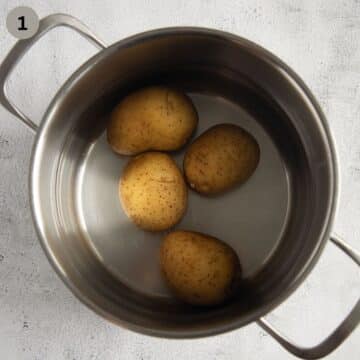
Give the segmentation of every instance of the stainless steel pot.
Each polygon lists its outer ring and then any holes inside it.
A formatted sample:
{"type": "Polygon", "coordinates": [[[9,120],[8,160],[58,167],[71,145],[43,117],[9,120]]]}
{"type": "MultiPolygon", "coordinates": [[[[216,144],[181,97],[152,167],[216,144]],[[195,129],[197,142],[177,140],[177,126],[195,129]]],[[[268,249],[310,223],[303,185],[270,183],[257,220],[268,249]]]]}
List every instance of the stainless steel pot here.
{"type": "MultiPolygon", "coordinates": [[[[136,331],[156,336],[175,338],[189,338],[212,335],[235,329],[255,321],[289,351],[303,358],[319,358],[331,352],[354,330],[360,319],[360,301],[335,331],[319,345],[309,348],[297,346],[283,336],[261,317],[285,300],[300,284],[313,268],[329,238],[359,265],[359,255],[331,232],[337,201],[338,177],[335,150],[325,118],[310,91],[292,70],[268,51],[238,36],[210,29],[184,27],[155,30],[136,35],[107,47],[80,21],[68,15],[56,14],[42,19],[37,34],[30,39],[18,41],[0,67],[0,100],[3,106],[37,133],[32,155],[30,177],[30,195],[33,218],[43,248],[54,268],[65,283],[80,300],[105,318],[136,331]],[[258,169],[250,181],[240,188],[216,199],[205,199],[191,192],[188,213],[178,227],[208,232],[225,240],[237,250],[244,265],[246,281],[233,300],[219,308],[198,309],[179,303],[171,297],[163,283],[157,264],[157,253],[161,235],[147,234],[136,229],[123,214],[117,198],[117,181],[126,158],[113,155],[102,136],[108,113],[122,96],[133,89],[153,83],[169,84],[182,88],[193,98],[200,115],[199,132],[218,122],[238,122],[256,137],[260,145],[262,157],[258,169]],[[35,42],[49,30],[58,26],[66,26],[78,31],[102,50],[78,69],[60,89],[48,108],[38,127],[8,100],[5,90],[6,80],[18,61],[35,42]]],[[[180,163],[183,153],[173,154],[180,163]]]]}

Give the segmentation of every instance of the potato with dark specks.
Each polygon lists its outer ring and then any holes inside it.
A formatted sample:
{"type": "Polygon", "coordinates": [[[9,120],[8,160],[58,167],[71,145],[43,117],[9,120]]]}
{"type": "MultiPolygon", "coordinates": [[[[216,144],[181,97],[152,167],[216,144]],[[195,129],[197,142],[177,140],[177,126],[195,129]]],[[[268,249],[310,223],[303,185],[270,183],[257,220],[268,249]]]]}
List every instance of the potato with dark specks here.
{"type": "Polygon", "coordinates": [[[207,195],[216,195],[232,188],[236,185],[246,181],[252,174],[255,170],[259,162],[260,152],[259,146],[253,136],[239,126],[228,124],[221,124],[212,127],[199,136],[188,148],[184,158],[184,171],[187,182],[191,188],[200,193],[207,195]]]}
{"type": "Polygon", "coordinates": [[[175,231],[168,234],[163,241],[160,251],[160,261],[162,270],[169,286],[174,292],[177,297],[188,303],[195,305],[215,305],[222,302],[232,295],[238,284],[241,276],[241,269],[238,257],[232,248],[223,242],[211,236],[195,232],[187,231],[175,231]]]}
{"type": "Polygon", "coordinates": [[[120,198],[124,211],[133,222],[142,229],[152,231],[159,231],[168,229],[180,221],[186,210],[187,202],[187,188],[182,175],[178,167],[171,157],[166,154],[157,152],[149,152],[137,156],[130,160],[123,172],[119,185],[119,192],[120,198]]]}
{"type": "Polygon", "coordinates": [[[120,154],[127,155],[135,155],[149,150],[166,151],[170,151],[177,150],[183,146],[196,128],[198,121],[198,117],[197,112],[190,98],[183,93],[177,90],[160,86],[155,86],[142,89],[128,95],[116,106],[111,115],[107,130],[107,138],[108,142],[114,151],[120,154]]]}

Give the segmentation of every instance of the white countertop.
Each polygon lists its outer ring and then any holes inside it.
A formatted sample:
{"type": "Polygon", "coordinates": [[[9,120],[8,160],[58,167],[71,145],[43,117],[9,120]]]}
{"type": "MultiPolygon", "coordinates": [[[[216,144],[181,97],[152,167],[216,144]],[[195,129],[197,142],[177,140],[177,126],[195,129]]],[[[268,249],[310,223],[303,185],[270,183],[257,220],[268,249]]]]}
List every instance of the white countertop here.
{"type": "MultiPolygon", "coordinates": [[[[313,91],[325,113],[336,141],[341,169],[340,205],[333,229],[356,248],[360,247],[360,0],[287,1],[183,0],[113,0],[91,1],[0,0],[0,62],[16,41],[6,30],[5,19],[9,10],[18,5],[30,6],[42,17],[51,13],[61,12],[68,13],[81,19],[108,44],[128,36],[148,29],[179,25],[194,25],[222,29],[245,37],[269,49],[290,65],[304,80],[313,91]]],[[[220,336],[195,340],[178,341],[153,338],[133,333],[108,323],[81,304],[67,289],[51,268],[37,240],[31,219],[27,189],[27,179],[33,134],[4,109],[0,107],[0,359],[102,360],[235,359],[294,359],[255,324],[220,336]]],[[[360,282],[358,270],[339,250],[329,243],[315,269],[304,283],[288,301],[267,317],[283,331],[299,343],[306,345],[315,344],[328,334],[348,312],[359,296],[360,282]]],[[[68,29],[57,29],[43,38],[26,56],[12,75],[9,85],[9,94],[12,100],[33,119],[38,122],[50,99],[68,76],[96,50],[79,36],[68,29]]],[[[327,359],[360,359],[360,333],[359,329],[327,359]]]]}

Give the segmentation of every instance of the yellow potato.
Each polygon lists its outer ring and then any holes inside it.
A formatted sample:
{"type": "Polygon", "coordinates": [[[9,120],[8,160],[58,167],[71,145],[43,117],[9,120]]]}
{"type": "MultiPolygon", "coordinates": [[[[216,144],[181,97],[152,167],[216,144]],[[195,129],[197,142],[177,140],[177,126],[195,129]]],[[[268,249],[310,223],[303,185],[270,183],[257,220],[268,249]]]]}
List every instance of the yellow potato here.
{"type": "Polygon", "coordinates": [[[187,96],[179,91],[165,87],[156,86],[145,88],[137,91],[124,98],[116,107],[113,111],[107,129],[107,138],[110,145],[115,152],[125,155],[132,155],[151,150],[166,151],[176,150],[182,147],[190,137],[197,125],[198,117],[196,110],[191,101],[187,96]]]}
{"type": "Polygon", "coordinates": [[[233,292],[240,278],[241,272],[239,260],[233,249],[223,242],[213,237],[200,233],[188,231],[175,231],[168,234],[165,238],[161,246],[160,253],[160,261],[162,269],[169,286],[180,299],[191,304],[198,305],[212,305],[220,303],[229,297],[233,292]]]}
{"type": "Polygon", "coordinates": [[[184,171],[186,179],[191,188],[200,193],[209,195],[218,194],[232,188],[236,185],[245,181],[250,177],[255,170],[259,162],[260,150],[256,140],[246,131],[238,126],[230,124],[220,124],[209,129],[196,139],[188,148],[184,158],[184,171]]]}
{"type": "Polygon", "coordinates": [[[123,172],[119,185],[119,193],[121,202],[124,210],[128,216],[136,225],[145,230],[155,231],[159,231],[167,229],[174,225],[181,219],[185,212],[187,204],[187,188],[180,170],[169,155],[157,152],[149,152],[137,156],[130,160],[123,172]]]}

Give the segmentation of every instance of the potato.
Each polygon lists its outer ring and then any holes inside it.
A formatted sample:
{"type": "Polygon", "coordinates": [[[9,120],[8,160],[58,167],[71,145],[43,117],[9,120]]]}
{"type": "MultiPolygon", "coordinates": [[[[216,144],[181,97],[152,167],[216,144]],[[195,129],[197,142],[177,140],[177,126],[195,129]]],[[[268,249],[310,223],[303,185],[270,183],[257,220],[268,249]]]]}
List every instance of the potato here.
{"type": "Polygon", "coordinates": [[[233,249],[223,242],[211,236],[195,232],[187,231],[175,231],[168,234],[163,241],[160,251],[160,259],[161,267],[169,286],[179,298],[188,303],[196,305],[214,305],[220,303],[229,297],[233,292],[240,278],[241,272],[239,260],[233,249]]]}
{"type": "Polygon", "coordinates": [[[188,148],[184,158],[184,171],[186,179],[191,188],[200,193],[211,195],[221,193],[248,179],[252,174],[258,165],[260,153],[259,147],[255,139],[246,131],[238,126],[230,124],[220,124],[209,129],[196,139],[188,148]]]}
{"type": "Polygon", "coordinates": [[[185,212],[187,204],[187,188],[182,175],[178,167],[171,157],[166,154],[157,152],[149,152],[137,156],[130,160],[123,172],[119,185],[119,192],[120,198],[124,211],[135,224],[144,230],[159,231],[167,229],[174,225],[181,219],[185,212]]]}
{"type": "Polygon", "coordinates": [[[176,150],[182,147],[190,137],[197,125],[198,117],[196,110],[191,101],[187,96],[179,91],[165,87],[156,86],[158,87],[148,87],[137,91],[124,98],[116,107],[111,114],[110,121],[107,128],[107,136],[108,142],[114,151],[120,154],[127,155],[132,155],[151,150],[166,151],[176,150]]]}

